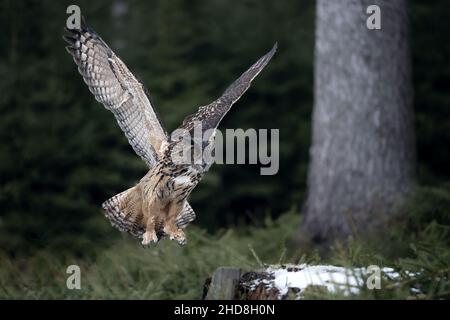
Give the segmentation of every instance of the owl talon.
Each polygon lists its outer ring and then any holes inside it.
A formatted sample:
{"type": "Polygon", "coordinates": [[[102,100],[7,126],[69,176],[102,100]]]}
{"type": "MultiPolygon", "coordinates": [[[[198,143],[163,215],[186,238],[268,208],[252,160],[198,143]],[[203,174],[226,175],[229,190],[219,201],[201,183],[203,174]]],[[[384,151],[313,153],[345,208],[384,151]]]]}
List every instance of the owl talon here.
{"type": "Polygon", "coordinates": [[[178,244],[183,245],[185,245],[187,241],[184,233],[181,229],[177,229],[176,231],[168,231],[166,228],[165,233],[169,235],[170,240],[174,240],[178,242],[178,244]]]}
{"type": "Polygon", "coordinates": [[[156,244],[159,240],[155,232],[151,232],[148,231],[144,233],[142,243],[143,246],[147,246],[151,244],[153,242],[156,244]]]}
{"type": "Polygon", "coordinates": [[[182,238],[174,236],[172,236],[171,235],[170,240],[174,240],[178,242],[177,243],[181,246],[182,246],[186,245],[187,241],[186,238],[182,238]]]}

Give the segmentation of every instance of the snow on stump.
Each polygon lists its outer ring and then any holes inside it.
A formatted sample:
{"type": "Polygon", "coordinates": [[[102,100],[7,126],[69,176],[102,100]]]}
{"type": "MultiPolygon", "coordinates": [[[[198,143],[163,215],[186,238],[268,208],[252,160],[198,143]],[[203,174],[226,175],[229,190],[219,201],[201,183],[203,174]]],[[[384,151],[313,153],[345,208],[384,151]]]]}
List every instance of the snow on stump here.
{"type": "Polygon", "coordinates": [[[302,295],[307,291],[312,291],[325,293],[329,292],[331,293],[340,292],[346,295],[359,293],[359,289],[364,283],[363,279],[365,271],[361,268],[349,269],[341,267],[322,265],[311,266],[305,265],[283,265],[281,266],[270,266],[258,273],[244,274],[240,286],[240,290],[245,298],[250,300],[271,299],[301,299],[302,295]]]}
{"type": "MultiPolygon", "coordinates": [[[[270,266],[257,271],[244,273],[241,277],[241,270],[237,268],[218,268],[213,274],[212,279],[208,279],[205,284],[205,290],[203,298],[211,300],[218,299],[223,299],[230,300],[235,299],[258,300],[282,300],[286,299],[293,300],[302,299],[306,292],[324,293],[339,293],[346,296],[360,293],[361,289],[366,285],[366,280],[370,272],[365,268],[349,268],[327,265],[310,265],[303,264],[299,265],[288,265],[270,266]]],[[[381,271],[388,279],[399,279],[401,275],[390,268],[382,268],[381,271]]]]}

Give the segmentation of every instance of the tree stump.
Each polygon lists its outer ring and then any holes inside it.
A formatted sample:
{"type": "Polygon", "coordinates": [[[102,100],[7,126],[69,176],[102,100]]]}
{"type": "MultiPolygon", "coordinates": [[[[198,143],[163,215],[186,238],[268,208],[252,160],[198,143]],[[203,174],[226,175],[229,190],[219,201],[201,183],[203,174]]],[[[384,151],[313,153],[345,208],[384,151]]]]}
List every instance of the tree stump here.
{"type": "Polygon", "coordinates": [[[214,273],[211,280],[205,299],[208,300],[231,300],[236,298],[237,288],[238,287],[241,275],[241,269],[233,267],[219,267],[214,273]]]}

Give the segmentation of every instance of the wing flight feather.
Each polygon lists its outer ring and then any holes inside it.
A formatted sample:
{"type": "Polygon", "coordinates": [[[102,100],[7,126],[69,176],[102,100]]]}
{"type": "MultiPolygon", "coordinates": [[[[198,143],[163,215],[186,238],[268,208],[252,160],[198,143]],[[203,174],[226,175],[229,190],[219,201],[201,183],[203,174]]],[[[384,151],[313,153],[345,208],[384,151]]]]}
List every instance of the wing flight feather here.
{"type": "MultiPolygon", "coordinates": [[[[180,128],[190,131],[194,128],[196,122],[201,123],[203,132],[209,129],[216,129],[222,119],[232,106],[247,90],[250,86],[252,81],[263,69],[268,63],[276,52],[277,44],[275,44],[271,50],[263,56],[246,71],[223,92],[222,96],[208,105],[200,107],[197,112],[185,118],[180,128]]],[[[208,137],[204,137],[206,140],[208,137]]]]}
{"type": "Polygon", "coordinates": [[[80,73],[96,100],[103,104],[105,108],[111,111],[135,152],[145,161],[150,168],[154,166],[157,160],[161,143],[167,140],[167,134],[156,112],[152,106],[149,98],[141,82],[133,75],[122,61],[92,29],[83,24],[79,29],[66,29],[70,34],[63,37],[70,45],[65,48],[72,55],[80,73]]]}

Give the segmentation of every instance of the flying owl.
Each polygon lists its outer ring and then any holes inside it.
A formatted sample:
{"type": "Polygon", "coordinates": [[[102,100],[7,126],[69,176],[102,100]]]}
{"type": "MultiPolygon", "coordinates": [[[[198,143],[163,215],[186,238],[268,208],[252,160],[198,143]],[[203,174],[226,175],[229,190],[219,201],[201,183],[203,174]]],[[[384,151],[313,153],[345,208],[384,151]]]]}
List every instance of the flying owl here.
{"type": "MultiPolygon", "coordinates": [[[[186,237],[183,230],[197,216],[187,201],[188,196],[209,168],[212,163],[178,163],[172,159],[173,152],[181,141],[173,138],[166,132],[144,86],[129,70],[123,62],[95,32],[83,22],[79,29],[65,29],[70,33],[62,38],[70,44],[66,48],[75,62],[82,77],[97,101],[103,104],[105,108],[111,111],[135,152],[145,161],[149,168],[148,173],[133,187],[114,196],[102,204],[106,216],[113,226],[142,240],[144,246],[158,242],[161,238],[166,236],[182,245],[186,243],[186,237]]],[[[276,51],[277,43],[273,48],[262,57],[229,86],[220,97],[208,105],[200,107],[197,112],[187,117],[179,128],[192,131],[199,122],[203,132],[213,132],[201,144],[201,148],[211,147],[214,142],[214,132],[224,116],[249,87],[252,81],[268,63],[276,51]]]]}

